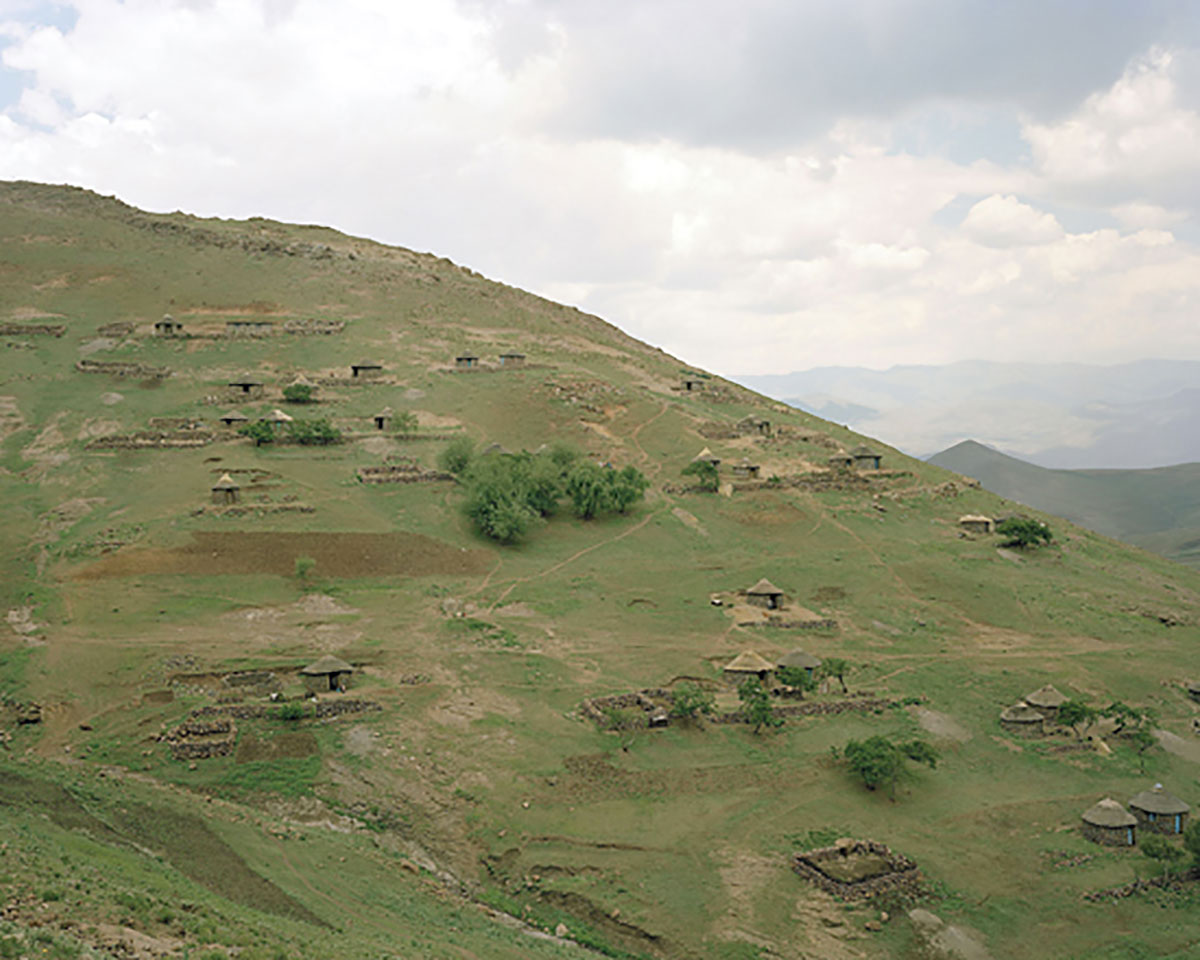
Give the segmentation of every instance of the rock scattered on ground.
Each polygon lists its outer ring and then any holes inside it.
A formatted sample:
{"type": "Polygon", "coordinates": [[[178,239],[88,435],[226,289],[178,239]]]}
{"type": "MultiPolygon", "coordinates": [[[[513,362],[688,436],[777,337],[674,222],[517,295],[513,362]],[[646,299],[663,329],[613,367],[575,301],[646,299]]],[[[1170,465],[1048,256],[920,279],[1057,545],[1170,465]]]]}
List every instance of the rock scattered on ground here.
{"type": "Polygon", "coordinates": [[[910,911],[908,915],[918,937],[922,941],[931,960],[992,960],[981,933],[968,926],[955,924],[947,925],[941,918],[929,911],[920,908],[910,911]]]}

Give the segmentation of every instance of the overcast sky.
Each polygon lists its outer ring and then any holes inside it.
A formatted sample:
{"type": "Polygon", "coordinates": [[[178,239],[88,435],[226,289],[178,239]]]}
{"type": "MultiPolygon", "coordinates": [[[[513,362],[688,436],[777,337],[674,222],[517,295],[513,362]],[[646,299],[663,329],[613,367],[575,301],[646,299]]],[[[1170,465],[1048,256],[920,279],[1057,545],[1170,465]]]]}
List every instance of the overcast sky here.
{"type": "Polygon", "coordinates": [[[61,3],[0,0],[0,177],[76,183],[153,210],[314,222],[445,256],[492,277],[592,311],[692,362],[726,374],[779,372],[835,364],[881,367],[972,358],[1114,362],[1143,357],[1200,358],[1200,3],[1151,0],[638,0],[83,0],[61,3]]]}

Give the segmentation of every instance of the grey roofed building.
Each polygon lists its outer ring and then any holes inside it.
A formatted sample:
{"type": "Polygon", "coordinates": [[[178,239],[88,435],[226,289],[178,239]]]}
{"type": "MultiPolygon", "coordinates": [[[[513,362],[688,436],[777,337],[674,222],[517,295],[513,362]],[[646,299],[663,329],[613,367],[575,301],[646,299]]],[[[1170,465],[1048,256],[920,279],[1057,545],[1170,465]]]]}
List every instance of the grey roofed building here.
{"type": "Polygon", "coordinates": [[[875,469],[879,469],[881,461],[881,454],[865,445],[859,445],[849,452],[856,467],[875,469]]]}
{"type": "Polygon", "coordinates": [[[1141,792],[1129,800],[1129,808],[1141,827],[1154,832],[1170,834],[1182,833],[1187,823],[1190,807],[1186,802],[1166,791],[1161,783],[1156,783],[1152,789],[1141,792]]]}
{"type": "Polygon", "coordinates": [[[797,648],[787,654],[778,661],[777,666],[799,668],[812,671],[819,667],[822,661],[801,649],[797,648]]]}

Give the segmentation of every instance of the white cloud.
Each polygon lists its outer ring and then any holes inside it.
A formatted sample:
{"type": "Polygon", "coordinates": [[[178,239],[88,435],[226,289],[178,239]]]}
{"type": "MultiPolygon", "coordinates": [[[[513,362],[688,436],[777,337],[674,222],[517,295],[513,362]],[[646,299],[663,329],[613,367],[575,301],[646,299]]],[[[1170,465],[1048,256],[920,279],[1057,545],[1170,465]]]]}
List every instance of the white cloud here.
{"type": "Polygon", "coordinates": [[[977,203],[971,208],[962,225],[965,232],[978,242],[988,246],[1003,247],[1046,243],[1061,238],[1065,231],[1053,215],[1042,212],[1010,195],[1006,196],[993,195],[977,203]]]}
{"type": "Polygon", "coordinates": [[[1174,55],[1164,50],[1156,50],[1132,63],[1112,88],[1093,94],[1070,116],[1054,124],[1026,123],[1023,134],[1031,146],[1035,165],[1050,184],[1074,196],[1113,199],[1126,214],[1146,213],[1159,205],[1185,204],[1195,211],[1198,197],[1194,174],[1200,151],[1200,115],[1181,102],[1174,55]]]}

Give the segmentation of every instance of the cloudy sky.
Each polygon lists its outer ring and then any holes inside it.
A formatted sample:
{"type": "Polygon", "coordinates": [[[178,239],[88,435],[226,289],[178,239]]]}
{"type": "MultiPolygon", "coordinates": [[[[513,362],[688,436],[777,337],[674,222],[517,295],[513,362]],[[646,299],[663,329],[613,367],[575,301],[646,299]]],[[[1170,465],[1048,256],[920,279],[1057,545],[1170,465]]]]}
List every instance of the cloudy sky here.
{"type": "Polygon", "coordinates": [[[587,309],[689,360],[724,373],[770,373],[836,364],[884,366],[975,358],[1116,362],[1141,357],[1200,358],[1200,3],[1153,0],[404,0],[0,0],[0,176],[83,185],[149,209],[314,222],[448,257],[493,277],[587,309]]]}

